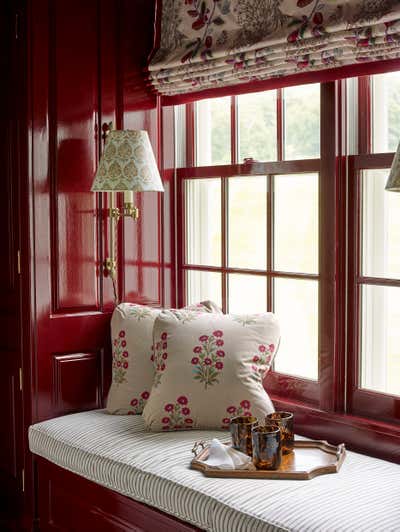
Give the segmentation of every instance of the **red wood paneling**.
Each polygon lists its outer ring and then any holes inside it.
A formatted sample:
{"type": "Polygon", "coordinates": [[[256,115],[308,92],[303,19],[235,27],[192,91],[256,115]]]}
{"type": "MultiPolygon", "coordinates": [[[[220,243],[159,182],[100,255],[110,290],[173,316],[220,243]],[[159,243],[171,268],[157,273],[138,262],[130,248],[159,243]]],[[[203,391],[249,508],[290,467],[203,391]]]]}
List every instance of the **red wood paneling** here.
{"type": "Polygon", "coordinates": [[[71,0],[67,2],[50,2],[49,27],[50,45],[48,93],[50,189],[51,228],[52,238],[51,246],[52,280],[54,291],[53,309],[58,312],[88,310],[97,310],[99,306],[98,281],[95,274],[98,253],[96,206],[97,196],[90,191],[97,160],[97,132],[99,99],[98,42],[97,27],[100,15],[97,0],[88,0],[83,3],[79,0],[71,0]]]}
{"type": "MultiPolygon", "coordinates": [[[[105,382],[96,382],[102,389],[97,397],[104,397],[109,377],[109,350],[108,333],[110,314],[113,308],[111,282],[103,276],[103,261],[106,254],[108,220],[104,198],[89,191],[103,142],[100,132],[103,123],[111,121],[118,127],[148,130],[157,155],[159,111],[148,109],[157,102],[138,81],[151,46],[153,2],[143,2],[140,17],[136,5],[129,2],[114,3],[110,0],[66,1],[34,0],[31,17],[32,37],[32,63],[31,94],[33,167],[32,178],[34,197],[32,216],[35,222],[35,287],[37,322],[35,411],[33,419],[44,419],[69,410],[99,406],[101,402],[85,387],[89,361],[76,360],[71,371],[64,373],[63,385],[69,377],[76,391],[76,399],[73,406],[54,396],[65,393],[54,384],[54,354],[97,353],[106,348],[104,368],[100,367],[100,356],[91,359],[90,365],[98,364],[96,375],[105,375],[105,382]],[[134,24],[142,29],[134,35],[128,21],[134,19],[134,24]],[[131,84],[136,75],[137,85],[131,84]]],[[[137,195],[142,217],[137,224],[128,218],[119,223],[119,285],[121,297],[157,305],[162,304],[162,195],[155,193],[137,195]]]]}
{"type": "MultiPolygon", "coordinates": [[[[52,2],[36,0],[32,20],[32,67],[33,71],[31,108],[33,117],[32,130],[34,205],[32,216],[35,222],[35,285],[37,321],[35,412],[33,420],[51,417],[62,412],[54,408],[53,353],[96,352],[106,346],[109,315],[97,312],[102,305],[101,296],[103,279],[98,264],[98,251],[101,247],[101,235],[96,216],[96,196],[90,190],[97,159],[97,137],[99,90],[99,51],[97,47],[98,25],[101,13],[98,2],[52,2]],[[70,39],[72,26],[74,38],[70,39]]],[[[79,378],[75,381],[77,397],[86,392],[78,389],[78,384],[85,385],[79,378]]]]}
{"type": "MultiPolygon", "coordinates": [[[[31,263],[27,254],[23,258],[27,296],[31,303],[26,329],[25,365],[33,371],[28,375],[26,392],[27,424],[71,412],[103,406],[110,380],[110,361],[109,322],[114,305],[112,283],[103,274],[103,260],[107,256],[108,230],[107,199],[105,194],[93,194],[90,189],[104,141],[101,132],[103,123],[113,122],[114,127],[147,129],[157,155],[159,146],[159,114],[155,97],[148,92],[143,76],[143,69],[152,46],[154,1],[74,0],[32,0],[27,11],[28,26],[26,35],[29,52],[26,69],[29,74],[27,84],[29,128],[29,181],[27,185],[31,226],[24,229],[31,247],[31,263]]],[[[118,281],[121,298],[160,305],[163,299],[162,250],[163,199],[161,194],[149,193],[137,198],[142,213],[139,223],[124,219],[119,224],[119,260],[118,281]],[[125,268],[124,251],[127,257],[125,268]]],[[[28,458],[26,488],[33,494],[32,464],[28,458]]],[[[122,193],[117,200],[122,204],[122,193]]]]}
{"type": "Polygon", "coordinates": [[[54,530],[72,530],[76,532],[86,532],[91,531],[102,532],[131,531],[152,532],[158,530],[165,532],[188,532],[200,529],[181,521],[158,510],[119,494],[56,466],[42,458],[38,458],[39,500],[40,528],[43,532],[54,530]]]}
{"type": "Polygon", "coordinates": [[[94,409],[100,407],[102,402],[101,391],[101,380],[103,361],[103,351],[94,353],[53,354],[53,400],[54,410],[58,411],[62,414],[94,409]]]}

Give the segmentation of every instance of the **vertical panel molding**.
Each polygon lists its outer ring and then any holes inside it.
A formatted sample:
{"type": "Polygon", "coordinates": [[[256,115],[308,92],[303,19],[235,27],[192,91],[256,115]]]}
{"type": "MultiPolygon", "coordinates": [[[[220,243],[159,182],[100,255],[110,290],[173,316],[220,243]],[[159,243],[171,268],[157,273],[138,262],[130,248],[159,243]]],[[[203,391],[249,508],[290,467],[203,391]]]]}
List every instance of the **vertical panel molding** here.
{"type": "Polygon", "coordinates": [[[95,353],[85,353],[53,354],[53,373],[52,402],[56,413],[63,414],[79,411],[101,408],[101,402],[102,388],[101,384],[102,368],[102,351],[95,353]]]}

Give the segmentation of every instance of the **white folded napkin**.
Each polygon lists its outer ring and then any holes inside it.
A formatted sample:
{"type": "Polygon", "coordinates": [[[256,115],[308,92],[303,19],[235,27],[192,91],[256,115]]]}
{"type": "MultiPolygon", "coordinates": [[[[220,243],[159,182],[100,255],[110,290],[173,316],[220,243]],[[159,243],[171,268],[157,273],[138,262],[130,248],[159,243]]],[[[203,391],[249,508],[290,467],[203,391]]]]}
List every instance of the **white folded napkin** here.
{"type": "Polygon", "coordinates": [[[251,457],[241,452],[234,449],[228,445],[223,444],[219,440],[214,438],[210,443],[208,458],[205,460],[198,460],[210,467],[217,469],[231,469],[252,470],[256,470],[251,457]]]}

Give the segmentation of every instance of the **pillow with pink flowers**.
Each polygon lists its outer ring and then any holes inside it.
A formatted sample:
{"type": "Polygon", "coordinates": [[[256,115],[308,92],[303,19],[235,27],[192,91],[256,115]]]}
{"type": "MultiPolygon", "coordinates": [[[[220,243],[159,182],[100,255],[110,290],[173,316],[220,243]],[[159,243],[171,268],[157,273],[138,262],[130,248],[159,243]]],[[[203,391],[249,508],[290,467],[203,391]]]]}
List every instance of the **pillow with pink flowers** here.
{"type": "Polygon", "coordinates": [[[229,418],[238,415],[252,415],[261,420],[269,413],[274,411],[272,403],[263,386],[263,379],[270,367],[280,338],[279,326],[274,314],[268,313],[242,316],[217,314],[201,314],[194,320],[186,322],[179,319],[179,311],[172,312],[164,311],[156,318],[154,326],[154,340],[156,345],[162,343],[163,355],[155,358],[156,370],[155,378],[149,399],[143,411],[143,418],[148,429],[152,431],[164,431],[186,429],[215,429],[228,428],[229,418]]]}
{"type": "MultiPolygon", "coordinates": [[[[115,308],[111,321],[111,334],[113,358],[112,363],[112,383],[109,391],[107,403],[107,411],[112,414],[140,414],[148,398],[154,380],[155,370],[162,371],[167,357],[166,347],[167,343],[163,341],[153,346],[153,328],[155,320],[162,310],[142,305],[127,303],[121,303],[115,308]]],[[[188,322],[195,319],[200,313],[222,312],[213,302],[207,301],[197,305],[192,305],[180,310],[179,319],[183,322],[188,322]]],[[[178,311],[170,310],[172,314],[178,311]]]]}

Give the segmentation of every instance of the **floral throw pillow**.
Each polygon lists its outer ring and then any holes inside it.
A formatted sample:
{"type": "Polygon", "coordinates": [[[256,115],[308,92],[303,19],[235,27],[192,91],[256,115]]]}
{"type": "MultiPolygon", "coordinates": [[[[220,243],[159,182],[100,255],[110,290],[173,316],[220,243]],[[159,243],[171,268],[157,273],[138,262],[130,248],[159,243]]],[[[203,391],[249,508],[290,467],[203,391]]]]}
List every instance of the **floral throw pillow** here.
{"type": "Polygon", "coordinates": [[[144,422],[150,431],[165,431],[187,429],[228,429],[229,418],[238,415],[252,415],[261,420],[269,413],[274,411],[272,403],[263,386],[263,380],[271,365],[280,339],[279,325],[274,315],[270,313],[243,316],[216,314],[200,314],[196,320],[186,321],[179,318],[180,311],[164,311],[156,318],[154,326],[154,337],[156,344],[162,344],[163,355],[154,359],[156,375],[149,399],[143,411],[144,422]]]}
{"type": "MultiPolygon", "coordinates": [[[[127,303],[121,303],[115,309],[111,320],[112,362],[112,383],[109,391],[107,403],[107,411],[112,414],[141,414],[149,397],[155,374],[158,379],[164,370],[167,356],[167,342],[162,339],[153,344],[153,327],[156,319],[162,310],[142,305],[127,303]]],[[[201,313],[222,312],[213,302],[207,301],[196,305],[189,306],[179,311],[171,310],[172,314],[179,312],[179,319],[185,323],[195,320],[201,313]]]]}

